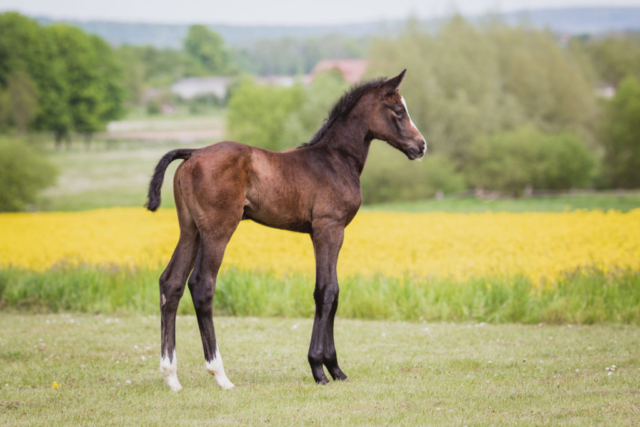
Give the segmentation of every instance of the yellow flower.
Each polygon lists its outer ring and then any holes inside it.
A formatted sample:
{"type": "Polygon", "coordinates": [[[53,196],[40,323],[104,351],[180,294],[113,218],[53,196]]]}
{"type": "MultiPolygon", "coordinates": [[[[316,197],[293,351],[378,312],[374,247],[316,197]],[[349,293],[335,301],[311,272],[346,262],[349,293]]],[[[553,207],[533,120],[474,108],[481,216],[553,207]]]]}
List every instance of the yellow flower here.
{"type": "MultiPolygon", "coordinates": [[[[587,268],[595,268],[612,273],[619,269],[640,269],[640,209],[629,212],[578,211],[555,213],[480,213],[476,214],[361,212],[346,230],[338,267],[339,276],[382,274],[395,277],[442,277],[461,280],[476,276],[522,274],[541,284],[553,281],[565,273],[587,268]]],[[[86,265],[154,268],[166,265],[177,243],[179,232],[175,210],[165,209],[153,214],[138,208],[114,208],[85,212],[0,214],[0,264],[41,271],[59,265],[86,265]]],[[[311,241],[307,235],[271,229],[248,221],[242,221],[227,248],[222,268],[258,269],[278,274],[299,273],[314,275],[315,263],[311,241]]]]}
{"type": "Polygon", "coordinates": [[[56,382],[54,381],[52,385],[53,390],[54,389],[57,389],[61,386],[56,382]]]}

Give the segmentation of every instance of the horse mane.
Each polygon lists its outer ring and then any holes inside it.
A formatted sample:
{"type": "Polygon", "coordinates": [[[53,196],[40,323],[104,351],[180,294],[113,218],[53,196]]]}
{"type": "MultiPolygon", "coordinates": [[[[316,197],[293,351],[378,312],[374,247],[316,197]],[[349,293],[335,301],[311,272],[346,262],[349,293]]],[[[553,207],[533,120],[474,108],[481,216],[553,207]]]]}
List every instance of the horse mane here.
{"type": "Polygon", "coordinates": [[[336,102],[331,109],[328,116],[321,127],[311,139],[307,142],[302,144],[297,148],[301,148],[311,146],[319,142],[326,134],[332,125],[339,119],[347,115],[355,106],[368,89],[378,86],[387,80],[386,77],[380,77],[375,79],[362,82],[351,86],[336,102]]]}

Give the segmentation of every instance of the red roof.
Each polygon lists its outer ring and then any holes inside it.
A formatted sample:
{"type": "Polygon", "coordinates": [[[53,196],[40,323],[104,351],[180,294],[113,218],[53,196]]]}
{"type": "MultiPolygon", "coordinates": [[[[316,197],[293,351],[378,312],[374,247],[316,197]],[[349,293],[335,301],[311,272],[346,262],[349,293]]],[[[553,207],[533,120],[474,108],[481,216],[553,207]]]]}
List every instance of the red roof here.
{"type": "Polygon", "coordinates": [[[321,72],[329,71],[336,69],[340,72],[345,80],[350,83],[355,83],[361,80],[366,70],[368,63],[367,59],[327,59],[319,61],[312,71],[312,75],[314,76],[321,72]]]}

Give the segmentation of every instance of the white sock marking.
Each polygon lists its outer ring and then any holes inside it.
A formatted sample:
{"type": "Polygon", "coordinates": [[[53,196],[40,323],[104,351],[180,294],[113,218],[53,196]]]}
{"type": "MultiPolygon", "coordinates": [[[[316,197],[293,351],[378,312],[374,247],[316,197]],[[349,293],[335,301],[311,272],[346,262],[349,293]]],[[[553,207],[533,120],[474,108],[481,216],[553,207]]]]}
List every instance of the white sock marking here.
{"type": "Polygon", "coordinates": [[[181,391],[182,387],[178,380],[177,375],[177,358],[176,353],[174,349],[171,361],[166,353],[161,359],[160,368],[163,375],[165,382],[170,389],[175,392],[181,391]]]}
{"type": "Polygon", "coordinates": [[[215,358],[211,361],[206,361],[206,369],[209,373],[213,375],[216,381],[221,388],[226,389],[231,389],[235,387],[230,381],[227,377],[224,370],[223,363],[217,344],[216,343],[216,347],[215,358]]]}

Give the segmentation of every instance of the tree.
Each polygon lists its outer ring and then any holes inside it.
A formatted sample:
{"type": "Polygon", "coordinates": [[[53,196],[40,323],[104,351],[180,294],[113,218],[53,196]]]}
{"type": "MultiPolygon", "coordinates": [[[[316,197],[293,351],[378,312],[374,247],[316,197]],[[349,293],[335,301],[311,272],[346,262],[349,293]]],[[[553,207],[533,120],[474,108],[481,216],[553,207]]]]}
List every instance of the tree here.
{"type": "Polygon", "coordinates": [[[38,111],[38,106],[36,89],[32,80],[26,72],[16,72],[8,76],[8,90],[10,97],[13,122],[19,132],[26,133],[28,126],[36,116],[38,111]]]}
{"type": "Polygon", "coordinates": [[[640,38],[633,38],[607,37],[586,43],[585,50],[590,57],[600,79],[613,85],[618,86],[625,77],[632,75],[640,79],[640,38]]]}
{"type": "Polygon", "coordinates": [[[235,89],[228,103],[227,128],[230,138],[249,144],[276,151],[286,148],[285,135],[285,129],[288,118],[302,107],[305,94],[303,88],[299,85],[287,88],[272,86],[261,86],[250,80],[245,80],[235,89]]]}
{"type": "Polygon", "coordinates": [[[622,81],[615,96],[607,106],[601,133],[605,149],[604,164],[604,170],[605,178],[610,186],[628,188],[640,188],[640,84],[635,77],[629,76],[622,81]]]}
{"type": "Polygon", "coordinates": [[[587,150],[580,138],[571,133],[545,134],[534,128],[527,127],[516,130],[477,137],[470,148],[470,160],[464,170],[471,186],[506,192],[515,195],[520,195],[528,185],[538,189],[566,189],[584,187],[590,184],[595,164],[594,156],[587,150]]]}
{"type": "Polygon", "coordinates": [[[220,35],[214,31],[203,25],[192,25],[189,29],[187,37],[184,42],[184,50],[192,61],[191,66],[188,71],[189,74],[195,75],[219,74],[228,70],[229,64],[229,55],[224,46],[224,41],[220,35]]]}
{"type": "Polygon", "coordinates": [[[62,60],[56,53],[55,45],[47,35],[46,29],[39,26],[36,22],[17,13],[10,12],[0,14],[0,93],[2,87],[6,88],[9,83],[9,76],[24,73],[32,81],[38,106],[36,118],[31,121],[34,128],[39,130],[54,131],[57,139],[67,134],[71,127],[71,122],[67,100],[67,91],[63,74],[64,69],[62,60]]]}
{"type": "Polygon", "coordinates": [[[124,114],[123,104],[126,94],[122,84],[124,78],[121,65],[112,48],[104,40],[97,36],[93,35],[91,39],[92,46],[97,60],[95,65],[99,82],[103,91],[103,98],[104,104],[101,110],[100,118],[103,123],[118,119],[124,114]]]}
{"type": "Polygon", "coordinates": [[[65,84],[68,89],[67,101],[73,129],[78,132],[83,133],[88,140],[92,134],[105,128],[107,122],[116,118],[122,113],[121,105],[124,98],[124,92],[121,85],[121,72],[112,50],[106,43],[94,36],[89,36],[78,28],[62,24],[57,24],[46,28],[48,37],[52,40],[55,46],[57,56],[62,60],[64,68],[63,72],[65,84]]]}
{"type": "Polygon", "coordinates": [[[54,166],[36,151],[23,141],[0,139],[0,212],[23,210],[27,204],[35,202],[38,191],[54,184],[57,176],[57,171],[54,166]]]}
{"type": "Polygon", "coordinates": [[[457,15],[434,34],[422,29],[418,24],[409,25],[398,39],[380,39],[373,42],[370,55],[371,63],[368,72],[369,76],[396,75],[401,67],[409,70],[400,90],[405,97],[413,119],[430,144],[430,150],[443,153],[453,159],[459,171],[469,162],[469,146],[477,135],[493,134],[526,126],[534,126],[549,132],[571,129],[583,135],[592,135],[597,111],[590,73],[583,69],[582,62],[575,59],[570,51],[561,49],[551,33],[525,27],[513,27],[494,21],[486,25],[473,25],[457,15]]]}
{"type": "Polygon", "coordinates": [[[294,111],[286,120],[283,138],[283,146],[287,148],[292,148],[298,146],[302,143],[308,141],[322,125],[328,114],[331,107],[336,101],[344,90],[348,89],[348,84],[337,70],[323,73],[316,76],[312,84],[305,88],[304,101],[300,108],[294,111]]]}

